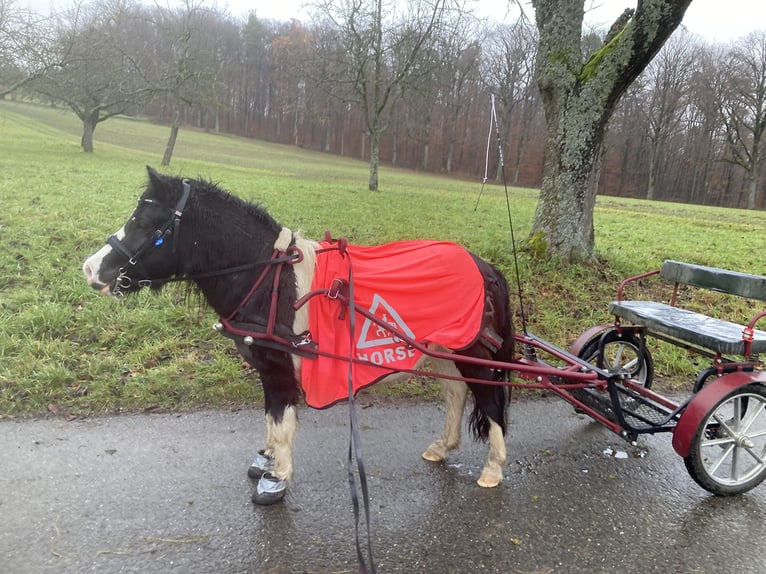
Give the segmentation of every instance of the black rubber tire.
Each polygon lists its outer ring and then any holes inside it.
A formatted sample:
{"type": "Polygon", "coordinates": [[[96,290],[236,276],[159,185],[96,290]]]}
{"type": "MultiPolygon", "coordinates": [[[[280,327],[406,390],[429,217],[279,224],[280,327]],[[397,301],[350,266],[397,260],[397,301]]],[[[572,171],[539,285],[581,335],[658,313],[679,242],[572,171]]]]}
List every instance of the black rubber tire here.
{"type": "Polygon", "coordinates": [[[707,491],[720,496],[736,495],[749,491],[766,479],[766,386],[759,384],[750,384],[736,389],[721,399],[705,416],[695,433],[690,452],[684,459],[687,470],[694,481],[707,491]]]}
{"type": "Polygon", "coordinates": [[[600,337],[593,339],[586,344],[578,356],[588,362],[612,373],[623,372],[628,372],[633,380],[648,389],[652,386],[654,373],[653,368],[653,362],[650,352],[645,348],[640,354],[641,344],[636,335],[629,331],[619,332],[615,329],[603,334],[603,355],[599,356],[600,337]]]}

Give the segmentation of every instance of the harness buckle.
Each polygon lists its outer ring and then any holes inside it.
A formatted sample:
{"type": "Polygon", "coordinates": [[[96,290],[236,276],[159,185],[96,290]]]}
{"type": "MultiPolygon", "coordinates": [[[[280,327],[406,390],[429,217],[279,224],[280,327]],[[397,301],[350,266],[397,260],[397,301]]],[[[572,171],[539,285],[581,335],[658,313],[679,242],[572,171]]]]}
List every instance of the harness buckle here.
{"type": "Polygon", "coordinates": [[[339,278],[335,278],[332,283],[327,292],[327,297],[330,299],[337,299],[341,294],[346,282],[344,280],[339,278]]]}
{"type": "Polygon", "coordinates": [[[312,336],[309,331],[305,331],[299,335],[299,339],[292,342],[292,347],[297,348],[303,346],[312,344],[312,336]]]}

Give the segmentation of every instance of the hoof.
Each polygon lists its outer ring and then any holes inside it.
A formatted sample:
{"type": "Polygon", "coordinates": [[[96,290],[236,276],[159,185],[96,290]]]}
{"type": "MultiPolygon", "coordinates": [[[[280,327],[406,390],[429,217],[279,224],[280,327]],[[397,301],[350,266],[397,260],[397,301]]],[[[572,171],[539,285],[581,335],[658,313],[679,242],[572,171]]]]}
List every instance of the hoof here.
{"type": "Polygon", "coordinates": [[[258,505],[272,505],[281,501],[285,496],[287,485],[286,481],[279,479],[270,473],[266,472],[261,477],[255,491],[252,496],[252,502],[258,505]]]}
{"type": "Polygon", "coordinates": [[[441,462],[445,458],[438,453],[430,449],[422,453],[422,458],[428,461],[435,462],[441,462]]]}
{"type": "Polygon", "coordinates": [[[482,473],[482,474],[477,481],[478,485],[485,488],[492,488],[496,487],[500,484],[502,477],[494,476],[496,475],[482,473]]]}
{"type": "Polygon", "coordinates": [[[426,451],[421,455],[423,459],[433,462],[439,462],[443,461],[446,457],[446,450],[443,445],[441,440],[438,440],[430,445],[426,451]]]}
{"type": "Polygon", "coordinates": [[[259,450],[254,460],[248,469],[248,477],[254,479],[259,479],[266,473],[272,472],[274,469],[274,459],[266,454],[264,450],[259,450]]]}

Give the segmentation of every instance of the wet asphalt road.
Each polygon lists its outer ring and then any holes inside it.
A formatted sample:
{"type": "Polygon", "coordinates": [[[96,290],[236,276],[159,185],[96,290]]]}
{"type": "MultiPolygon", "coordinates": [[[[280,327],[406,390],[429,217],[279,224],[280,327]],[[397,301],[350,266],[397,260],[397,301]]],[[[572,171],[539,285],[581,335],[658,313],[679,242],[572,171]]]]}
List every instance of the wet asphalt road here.
{"type": "MultiPolygon", "coordinates": [[[[363,454],[369,478],[374,557],[378,572],[494,572],[528,574],[571,573],[766,573],[766,484],[739,498],[716,498],[702,491],[688,476],[667,435],[641,438],[639,448],[631,447],[555,398],[524,400],[512,406],[506,481],[497,489],[485,490],[475,485],[486,448],[467,440],[447,464],[426,463],[419,454],[440,431],[443,416],[430,404],[391,404],[363,397],[359,401],[363,454]]],[[[0,422],[0,571],[4,573],[300,573],[357,573],[353,516],[347,480],[348,409],[344,404],[325,411],[301,410],[296,456],[296,478],[282,505],[263,508],[249,502],[253,486],[245,471],[264,434],[261,413],[252,411],[124,416],[68,422],[60,419],[0,422]]]]}

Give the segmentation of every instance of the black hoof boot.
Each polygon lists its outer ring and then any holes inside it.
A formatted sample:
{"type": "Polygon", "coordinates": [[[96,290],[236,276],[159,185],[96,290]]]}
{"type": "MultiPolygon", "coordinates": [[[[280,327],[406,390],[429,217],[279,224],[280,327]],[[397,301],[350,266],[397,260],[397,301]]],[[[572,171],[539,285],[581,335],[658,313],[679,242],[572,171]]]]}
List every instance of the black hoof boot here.
{"type": "Polygon", "coordinates": [[[272,472],[274,469],[274,461],[273,457],[266,455],[264,450],[259,450],[255,458],[248,469],[248,477],[254,479],[259,479],[266,473],[272,472]]]}
{"type": "Polygon", "coordinates": [[[272,505],[281,501],[285,496],[287,485],[286,481],[279,479],[267,471],[261,477],[255,491],[252,496],[253,503],[260,505],[272,505]]]}

